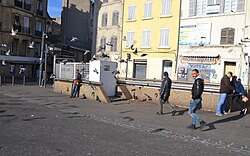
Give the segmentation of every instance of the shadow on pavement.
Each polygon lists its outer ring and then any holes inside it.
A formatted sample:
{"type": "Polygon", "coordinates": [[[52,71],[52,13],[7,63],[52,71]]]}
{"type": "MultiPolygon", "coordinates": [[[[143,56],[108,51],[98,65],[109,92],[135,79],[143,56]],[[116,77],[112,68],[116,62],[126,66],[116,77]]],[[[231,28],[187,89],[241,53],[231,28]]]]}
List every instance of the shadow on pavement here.
{"type": "Polygon", "coordinates": [[[207,125],[209,128],[202,131],[208,131],[216,129],[215,125],[217,124],[229,122],[238,120],[244,117],[244,115],[237,115],[235,116],[234,116],[223,119],[218,120],[207,124],[207,125]]]}

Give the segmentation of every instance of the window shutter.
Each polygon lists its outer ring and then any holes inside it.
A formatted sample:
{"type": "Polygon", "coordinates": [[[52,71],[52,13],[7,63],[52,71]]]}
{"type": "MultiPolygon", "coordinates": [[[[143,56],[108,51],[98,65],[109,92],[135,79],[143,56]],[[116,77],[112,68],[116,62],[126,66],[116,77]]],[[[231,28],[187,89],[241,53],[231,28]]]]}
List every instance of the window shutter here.
{"type": "Polygon", "coordinates": [[[143,35],[142,43],[142,47],[149,47],[150,45],[150,30],[144,30],[142,35],[143,35]]]}
{"type": "Polygon", "coordinates": [[[171,15],[172,4],[172,0],[167,0],[166,13],[166,15],[171,15]]]}
{"type": "Polygon", "coordinates": [[[169,47],[169,29],[167,28],[161,28],[160,33],[160,47],[169,47]]]}
{"type": "Polygon", "coordinates": [[[102,17],[102,27],[104,27],[105,14],[103,14],[102,17]]]}
{"type": "Polygon", "coordinates": [[[167,8],[167,2],[166,1],[168,0],[162,0],[162,16],[168,15],[167,14],[167,10],[166,12],[167,8]]]}
{"type": "Polygon", "coordinates": [[[220,43],[221,45],[226,44],[234,44],[234,40],[235,30],[234,28],[223,28],[221,31],[221,42],[220,43]]]}
{"type": "Polygon", "coordinates": [[[152,17],[152,2],[149,2],[148,5],[148,17],[152,17]]]}
{"type": "Polygon", "coordinates": [[[243,11],[244,11],[245,1],[246,0],[238,0],[237,5],[237,11],[240,11],[238,12],[243,11]]]}
{"type": "Polygon", "coordinates": [[[189,0],[189,17],[195,16],[196,14],[196,0],[189,0]]]}
{"type": "Polygon", "coordinates": [[[133,31],[129,31],[128,33],[127,31],[127,35],[126,39],[127,37],[126,47],[129,47],[133,44],[134,40],[134,32],[133,31]]]}

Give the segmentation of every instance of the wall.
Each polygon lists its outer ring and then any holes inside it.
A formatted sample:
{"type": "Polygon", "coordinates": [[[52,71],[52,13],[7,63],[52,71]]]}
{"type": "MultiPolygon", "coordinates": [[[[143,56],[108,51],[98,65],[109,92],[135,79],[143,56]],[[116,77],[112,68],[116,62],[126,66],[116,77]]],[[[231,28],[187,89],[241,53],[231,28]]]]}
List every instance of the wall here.
{"type": "Polygon", "coordinates": [[[115,52],[111,52],[111,48],[110,46],[106,46],[106,48],[105,53],[106,53],[110,56],[111,60],[111,61],[115,61],[117,62],[120,57],[121,49],[121,41],[122,31],[123,9],[123,5],[122,0],[108,0],[110,1],[106,3],[102,3],[101,7],[99,11],[98,22],[97,33],[96,48],[97,52],[100,48],[99,49],[100,43],[100,41],[103,36],[106,37],[106,42],[108,43],[111,39],[112,36],[117,36],[117,51],[115,52]],[[114,26],[112,26],[112,21],[113,11],[119,11],[119,16],[118,25],[114,26]],[[102,16],[104,12],[108,14],[108,18],[107,27],[102,27],[102,16]]]}
{"type": "MultiPolygon", "coordinates": [[[[177,55],[178,45],[177,46],[178,40],[179,16],[180,2],[181,1],[177,0],[172,1],[172,16],[161,17],[161,1],[152,0],[152,18],[147,19],[143,19],[144,13],[144,6],[145,0],[139,1],[133,0],[129,0],[124,2],[124,9],[123,32],[123,39],[126,35],[129,30],[134,30],[135,34],[134,35],[134,48],[138,48],[138,54],[136,55],[132,53],[133,51],[126,46],[126,40],[123,40],[122,44],[122,48],[123,52],[122,58],[127,59],[127,53],[130,53],[132,61],[129,64],[129,72],[128,77],[132,77],[133,70],[134,68],[132,63],[134,59],[147,59],[147,74],[146,78],[152,78],[161,79],[162,75],[162,60],[173,60],[173,64],[172,68],[174,68],[172,74],[175,79],[175,66],[176,62],[175,60],[177,55]],[[170,43],[168,48],[159,48],[160,36],[160,28],[170,28],[170,43]],[[142,33],[143,29],[151,29],[150,44],[150,48],[142,48],[142,33]],[[132,21],[128,21],[128,6],[132,4],[136,4],[136,19],[132,21]],[[144,53],[148,55],[144,57],[140,57],[144,53]]],[[[125,70],[126,65],[121,65],[121,71],[125,70]]],[[[124,78],[125,74],[123,71],[121,76],[124,78]]]]}

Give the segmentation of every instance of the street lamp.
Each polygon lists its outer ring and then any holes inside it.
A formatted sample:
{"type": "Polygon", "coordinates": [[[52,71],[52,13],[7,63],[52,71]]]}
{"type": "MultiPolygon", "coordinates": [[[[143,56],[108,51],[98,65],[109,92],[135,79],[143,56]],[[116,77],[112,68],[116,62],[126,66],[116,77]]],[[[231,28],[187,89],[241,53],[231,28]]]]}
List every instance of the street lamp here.
{"type": "Polygon", "coordinates": [[[44,47],[44,41],[46,37],[47,39],[47,35],[43,32],[42,33],[42,37],[41,52],[40,62],[39,75],[39,86],[41,86],[42,76],[42,71],[43,61],[42,63],[43,59],[44,47]]]}

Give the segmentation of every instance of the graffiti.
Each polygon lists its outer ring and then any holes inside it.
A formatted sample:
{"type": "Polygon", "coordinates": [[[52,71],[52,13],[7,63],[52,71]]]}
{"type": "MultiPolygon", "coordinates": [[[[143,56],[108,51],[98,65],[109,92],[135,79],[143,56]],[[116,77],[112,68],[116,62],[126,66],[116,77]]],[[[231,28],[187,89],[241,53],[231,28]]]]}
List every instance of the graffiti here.
{"type": "Polygon", "coordinates": [[[200,74],[204,80],[205,83],[219,83],[220,79],[222,76],[220,73],[219,75],[220,67],[219,65],[203,64],[180,64],[178,68],[177,76],[177,80],[180,81],[193,81],[193,79],[191,75],[191,71],[194,69],[198,69],[200,73],[200,74]]]}

